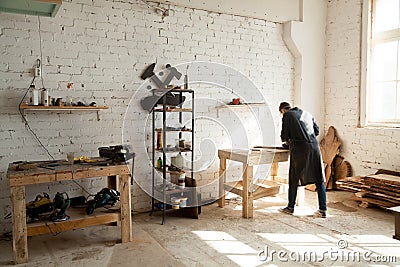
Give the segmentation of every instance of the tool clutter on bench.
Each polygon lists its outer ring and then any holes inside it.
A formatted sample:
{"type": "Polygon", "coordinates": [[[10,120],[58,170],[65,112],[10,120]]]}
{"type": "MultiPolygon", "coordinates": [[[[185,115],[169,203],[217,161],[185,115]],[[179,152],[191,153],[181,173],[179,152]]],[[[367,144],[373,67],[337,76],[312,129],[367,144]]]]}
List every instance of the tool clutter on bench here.
{"type": "MultiPolygon", "coordinates": [[[[120,194],[117,190],[108,188],[103,188],[96,195],[81,196],[70,198],[66,192],[57,192],[52,201],[49,194],[45,192],[36,196],[34,200],[26,203],[27,223],[32,223],[36,221],[46,221],[59,222],[69,220],[67,212],[69,207],[84,207],[88,215],[93,213],[95,209],[101,207],[110,208],[116,205],[120,200],[120,194]]],[[[129,151],[128,147],[120,145],[104,147],[98,147],[100,158],[91,158],[84,156],[74,158],[73,163],[82,164],[106,164],[104,165],[123,163],[134,158],[135,153],[129,151]]],[[[36,163],[23,161],[13,162],[15,172],[40,168],[54,170],[58,166],[66,165],[65,161],[57,160],[36,163]]],[[[133,162],[132,169],[133,171],[133,162]]]]}
{"type": "Polygon", "coordinates": [[[93,213],[95,209],[100,207],[109,208],[115,206],[120,199],[120,194],[116,189],[104,188],[92,197],[91,194],[88,198],[93,198],[87,201],[87,197],[81,196],[70,198],[66,192],[57,192],[52,202],[48,193],[44,193],[36,196],[35,200],[28,202],[26,205],[27,223],[31,223],[37,221],[48,221],[59,222],[68,220],[70,218],[67,213],[67,209],[70,207],[86,207],[86,213],[89,215],[93,213]]]}

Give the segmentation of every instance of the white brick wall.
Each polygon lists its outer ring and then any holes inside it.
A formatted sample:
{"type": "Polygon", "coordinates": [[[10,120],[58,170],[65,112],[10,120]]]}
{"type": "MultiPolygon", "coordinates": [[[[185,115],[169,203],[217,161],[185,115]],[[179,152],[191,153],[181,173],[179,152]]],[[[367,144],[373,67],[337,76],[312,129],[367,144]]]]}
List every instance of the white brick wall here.
{"type": "MultiPolygon", "coordinates": [[[[97,147],[120,143],[124,116],[131,97],[143,82],[138,78],[143,69],[157,58],[158,68],[167,63],[175,64],[195,60],[214,61],[232,66],[251,79],[260,90],[274,111],[281,100],[292,100],[293,60],[282,40],[282,25],[259,20],[207,12],[172,6],[170,16],[163,19],[140,1],[129,2],[98,0],[65,0],[55,18],[40,17],[43,55],[43,81],[51,96],[77,100],[95,101],[99,105],[107,105],[111,109],[100,112],[101,122],[97,122],[95,112],[29,112],[28,117],[31,126],[52,155],[56,158],[64,158],[67,151],[74,150],[78,155],[97,156],[97,147]],[[74,82],[72,90],[65,88],[68,82],[74,82]]],[[[0,13],[0,122],[0,233],[11,230],[11,221],[2,219],[10,210],[10,197],[6,175],[8,163],[19,160],[47,160],[48,156],[26,129],[18,113],[17,106],[32,78],[30,71],[39,55],[38,17],[0,13]]],[[[32,200],[38,193],[49,192],[53,197],[56,191],[68,191],[70,196],[85,194],[78,186],[72,183],[64,182],[55,184],[27,187],[27,201],[32,200]]],[[[137,212],[149,210],[150,205],[149,197],[135,185],[132,189],[133,210],[137,212]]],[[[221,145],[227,137],[222,131],[214,132],[204,122],[196,126],[198,136],[206,136],[221,145]]],[[[218,163],[214,163],[206,172],[199,174],[200,183],[210,183],[218,177],[218,163]]],[[[198,94],[227,102],[231,100],[232,95],[210,88],[198,94]]],[[[96,193],[105,183],[104,179],[96,179],[92,182],[81,182],[90,193],[96,193]]],[[[135,174],[150,177],[149,162],[137,160],[135,174]]],[[[215,107],[201,108],[200,115],[218,116],[215,107]]],[[[144,111],[127,124],[134,125],[147,116],[144,111]]],[[[206,189],[204,198],[216,197],[215,185],[214,190],[206,189]]],[[[279,126],[279,115],[274,113],[275,125],[279,126]]],[[[37,87],[41,87],[40,79],[36,81],[37,87]]],[[[236,77],[227,77],[233,81],[236,77]]],[[[131,140],[136,143],[143,140],[131,140]]],[[[137,138],[144,138],[138,133],[137,138]]]]}
{"type": "Polygon", "coordinates": [[[358,128],[359,104],[360,64],[361,8],[362,0],[348,1],[330,0],[328,6],[326,71],[325,76],[326,129],[332,125],[337,129],[337,133],[342,142],[341,154],[350,162],[356,175],[370,174],[381,168],[399,171],[400,167],[399,161],[400,135],[400,129],[358,128]]]}

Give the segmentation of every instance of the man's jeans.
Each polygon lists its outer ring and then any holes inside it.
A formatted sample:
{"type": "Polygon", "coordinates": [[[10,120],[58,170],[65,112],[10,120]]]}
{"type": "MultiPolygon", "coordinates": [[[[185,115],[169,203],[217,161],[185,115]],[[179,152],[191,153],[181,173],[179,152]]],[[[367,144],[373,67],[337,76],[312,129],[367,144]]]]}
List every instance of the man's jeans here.
{"type": "MultiPolygon", "coordinates": [[[[318,196],[319,210],[324,211],[328,210],[327,209],[326,204],[326,193],[325,189],[324,184],[323,182],[319,183],[315,183],[318,196]]],[[[294,208],[295,206],[296,199],[297,195],[297,186],[289,186],[288,197],[289,202],[288,203],[288,207],[290,208],[294,208]]]]}

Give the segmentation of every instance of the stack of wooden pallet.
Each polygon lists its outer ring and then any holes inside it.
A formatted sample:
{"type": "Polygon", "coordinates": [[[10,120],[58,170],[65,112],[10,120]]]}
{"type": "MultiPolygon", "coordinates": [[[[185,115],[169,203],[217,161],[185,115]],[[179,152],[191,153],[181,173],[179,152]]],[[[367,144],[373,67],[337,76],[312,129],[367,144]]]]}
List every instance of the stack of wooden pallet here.
{"type": "Polygon", "coordinates": [[[359,206],[363,207],[376,206],[383,208],[388,208],[400,205],[400,172],[396,172],[387,170],[379,170],[376,174],[360,177],[362,176],[349,177],[336,181],[337,187],[339,189],[354,192],[353,199],[361,202],[359,206]]]}

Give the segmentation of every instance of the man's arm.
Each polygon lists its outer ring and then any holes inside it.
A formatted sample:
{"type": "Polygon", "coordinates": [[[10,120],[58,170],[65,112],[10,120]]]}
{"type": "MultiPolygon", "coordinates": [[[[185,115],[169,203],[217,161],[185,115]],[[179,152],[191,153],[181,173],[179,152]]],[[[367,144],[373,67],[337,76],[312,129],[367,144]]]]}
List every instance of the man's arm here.
{"type": "Polygon", "coordinates": [[[285,142],[289,141],[291,135],[290,134],[290,116],[286,115],[288,114],[286,112],[283,116],[282,120],[282,124],[281,137],[282,142],[285,142]]]}

